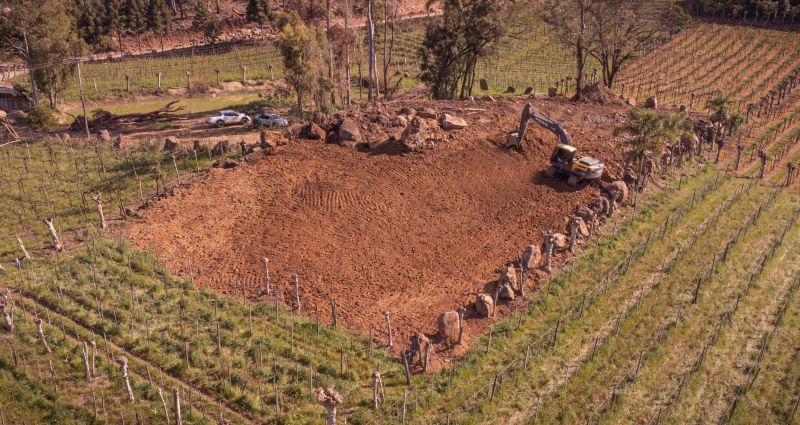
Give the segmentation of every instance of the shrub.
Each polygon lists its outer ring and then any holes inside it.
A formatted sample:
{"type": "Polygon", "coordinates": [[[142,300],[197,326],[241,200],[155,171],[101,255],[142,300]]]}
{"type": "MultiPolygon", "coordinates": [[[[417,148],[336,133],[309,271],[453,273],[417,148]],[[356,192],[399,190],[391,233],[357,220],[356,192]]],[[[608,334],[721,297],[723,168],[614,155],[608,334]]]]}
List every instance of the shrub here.
{"type": "Polygon", "coordinates": [[[55,131],[59,125],[55,115],[55,111],[46,104],[40,104],[30,110],[27,117],[27,122],[33,129],[45,131],[55,131]]]}

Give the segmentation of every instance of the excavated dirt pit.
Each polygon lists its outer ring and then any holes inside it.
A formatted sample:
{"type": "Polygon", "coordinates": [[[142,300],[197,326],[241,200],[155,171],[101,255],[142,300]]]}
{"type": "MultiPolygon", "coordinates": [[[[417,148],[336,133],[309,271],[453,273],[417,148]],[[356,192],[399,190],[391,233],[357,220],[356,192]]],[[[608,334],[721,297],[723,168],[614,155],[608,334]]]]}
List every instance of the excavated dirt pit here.
{"type": "MultiPolygon", "coordinates": [[[[329,322],[330,300],[336,300],[339,325],[366,334],[371,327],[377,340],[386,340],[383,310],[391,311],[396,353],[405,346],[410,336],[417,332],[436,333],[436,317],[442,312],[468,306],[465,336],[467,343],[492,323],[476,317],[473,306],[474,293],[490,288],[502,266],[519,256],[526,244],[541,243],[543,229],[564,230],[568,215],[600,193],[597,183],[572,189],[563,178],[542,175],[557,138],[532,124],[522,152],[509,151],[499,146],[518,124],[523,101],[479,102],[446,102],[416,101],[379,106],[395,113],[403,106],[452,108],[471,124],[467,129],[453,132],[434,149],[423,154],[373,155],[317,141],[293,140],[274,155],[252,161],[230,170],[215,169],[202,181],[159,202],[125,230],[136,247],[155,252],[177,275],[188,276],[187,265],[191,260],[195,283],[239,295],[246,284],[248,297],[265,296],[262,257],[269,257],[271,284],[289,304],[294,304],[291,273],[299,275],[302,309],[312,311],[319,305],[323,322],[329,322]]],[[[601,156],[612,174],[619,175],[621,155],[611,136],[612,128],[621,122],[626,110],[555,100],[540,100],[535,104],[568,129],[581,153],[601,156]]],[[[516,306],[501,303],[498,318],[516,306]]]]}

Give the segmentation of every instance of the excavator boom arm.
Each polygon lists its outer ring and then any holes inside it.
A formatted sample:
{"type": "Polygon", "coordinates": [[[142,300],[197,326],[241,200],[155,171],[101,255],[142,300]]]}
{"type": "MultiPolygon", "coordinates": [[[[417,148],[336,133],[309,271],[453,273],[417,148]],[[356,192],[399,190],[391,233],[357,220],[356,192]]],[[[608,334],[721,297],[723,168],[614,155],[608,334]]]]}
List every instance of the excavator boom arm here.
{"type": "Polygon", "coordinates": [[[532,120],[536,122],[541,126],[555,134],[558,137],[561,144],[571,145],[571,139],[564,129],[551,119],[544,114],[538,115],[533,111],[534,107],[530,102],[525,107],[523,111],[517,136],[517,143],[521,144],[525,134],[529,121],[532,120]]]}

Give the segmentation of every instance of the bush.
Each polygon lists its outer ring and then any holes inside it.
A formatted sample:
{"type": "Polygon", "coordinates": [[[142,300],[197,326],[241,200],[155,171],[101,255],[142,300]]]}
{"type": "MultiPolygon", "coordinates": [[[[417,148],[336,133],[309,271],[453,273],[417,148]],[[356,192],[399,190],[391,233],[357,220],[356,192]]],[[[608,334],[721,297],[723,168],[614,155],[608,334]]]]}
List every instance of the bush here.
{"type": "Polygon", "coordinates": [[[27,117],[27,122],[33,129],[45,131],[55,131],[59,125],[55,115],[55,111],[46,104],[40,104],[30,110],[27,117]]]}

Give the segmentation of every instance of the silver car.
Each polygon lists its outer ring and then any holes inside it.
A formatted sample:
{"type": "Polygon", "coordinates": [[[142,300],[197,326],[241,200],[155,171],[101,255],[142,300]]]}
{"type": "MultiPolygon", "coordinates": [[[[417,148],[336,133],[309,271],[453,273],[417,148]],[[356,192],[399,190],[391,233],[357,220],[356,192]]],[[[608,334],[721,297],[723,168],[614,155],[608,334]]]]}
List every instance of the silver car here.
{"type": "Polygon", "coordinates": [[[251,119],[248,115],[230,110],[223,110],[215,114],[207,117],[205,121],[208,125],[219,127],[224,127],[225,125],[240,124],[247,124],[251,122],[251,119]]]}
{"type": "Polygon", "coordinates": [[[272,114],[262,113],[257,116],[256,120],[266,127],[284,127],[288,126],[288,121],[284,118],[276,114],[272,114]]]}

